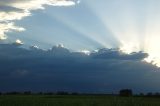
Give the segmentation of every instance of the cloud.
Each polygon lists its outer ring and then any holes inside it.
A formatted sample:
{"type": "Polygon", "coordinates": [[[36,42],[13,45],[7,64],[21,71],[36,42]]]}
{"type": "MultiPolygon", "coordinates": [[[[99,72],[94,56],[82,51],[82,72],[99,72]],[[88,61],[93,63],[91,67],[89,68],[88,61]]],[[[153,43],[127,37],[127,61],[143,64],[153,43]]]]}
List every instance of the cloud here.
{"type": "Polygon", "coordinates": [[[101,49],[97,52],[91,54],[91,56],[95,58],[108,59],[114,59],[129,60],[142,60],[148,57],[148,54],[146,53],[140,52],[142,51],[138,52],[135,52],[128,54],[123,53],[123,52],[118,49],[109,49],[103,48],[105,49],[101,49]]]}
{"type": "Polygon", "coordinates": [[[12,44],[0,44],[0,77],[1,85],[0,91],[7,91],[26,90],[41,91],[46,91],[44,90],[50,91],[65,90],[69,91],[90,92],[103,92],[118,90],[122,88],[131,88],[137,91],[140,89],[148,90],[155,90],[160,88],[159,83],[160,78],[159,77],[160,73],[159,69],[155,66],[144,61],[140,61],[147,55],[141,52],[133,53],[133,57],[128,54],[121,56],[121,54],[116,55],[119,51],[116,49],[100,49],[99,52],[90,52],[90,55],[86,54],[82,52],[72,52],[68,49],[67,49],[62,46],[55,46],[51,49],[47,50],[43,50],[34,46],[29,49],[25,49],[19,46],[12,44]],[[101,56],[101,54],[105,54],[105,56],[101,56]]]}
{"type": "Polygon", "coordinates": [[[17,20],[20,20],[24,18],[24,17],[31,16],[31,11],[34,10],[41,9],[45,9],[44,6],[44,5],[59,6],[71,6],[76,4],[76,2],[72,0],[13,0],[15,1],[11,0],[0,0],[0,40],[6,39],[7,38],[6,33],[13,30],[16,31],[24,31],[24,28],[20,27],[17,27],[14,22],[17,20]]]}
{"type": "Polygon", "coordinates": [[[15,26],[13,22],[5,23],[7,22],[1,22],[0,25],[0,40],[3,40],[7,38],[6,34],[5,33],[13,31],[23,31],[26,29],[16,26],[15,26]]]}
{"type": "Polygon", "coordinates": [[[23,77],[29,74],[27,70],[17,70],[13,71],[10,75],[15,78],[16,77],[23,77]]]}
{"type": "Polygon", "coordinates": [[[20,46],[24,44],[21,40],[17,39],[13,44],[13,45],[18,46],[20,46]]]}

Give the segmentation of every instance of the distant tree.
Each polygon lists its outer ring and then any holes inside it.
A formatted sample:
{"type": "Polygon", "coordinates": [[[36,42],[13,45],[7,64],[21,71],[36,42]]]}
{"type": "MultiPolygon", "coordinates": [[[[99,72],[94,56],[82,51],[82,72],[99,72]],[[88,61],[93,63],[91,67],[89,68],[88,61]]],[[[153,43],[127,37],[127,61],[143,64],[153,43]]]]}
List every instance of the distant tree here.
{"type": "Polygon", "coordinates": [[[37,95],[43,95],[43,92],[38,92],[37,95]]]}
{"type": "Polygon", "coordinates": [[[54,93],[52,92],[49,92],[45,93],[45,95],[54,95],[54,93]]]}
{"type": "Polygon", "coordinates": [[[78,93],[77,92],[73,92],[73,93],[70,94],[72,95],[78,95],[78,93]]]}
{"type": "Polygon", "coordinates": [[[139,96],[144,96],[144,93],[140,93],[139,96]]]}
{"type": "Polygon", "coordinates": [[[151,97],[154,95],[152,94],[154,93],[150,92],[149,93],[148,92],[146,96],[151,97]]]}
{"type": "Polygon", "coordinates": [[[158,92],[157,91],[154,95],[154,96],[159,97],[160,97],[160,93],[158,92]]]}
{"type": "Polygon", "coordinates": [[[23,94],[21,92],[13,91],[11,92],[7,92],[6,95],[18,95],[23,94]]]}
{"type": "Polygon", "coordinates": [[[153,96],[156,97],[160,97],[160,93],[158,92],[156,92],[156,94],[155,92],[153,96]]]}
{"type": "Polygon", "coordinates": [[[55,94],[60,95],[68,95],[70,93],[62,91],[59,91],[55,94]]]}
{"type": "Polygon", "coordinates": [[[0,95],[2,95],[2,92],[0,92],[0,95]]]}
{"type": "Polygon", "coordinates": [[[25,90],[24,95],[31,95],[33,93],[30,91],[26,91],[25,90]]]}
{"type": "Polygon", "coordinates": [[[132,96],[132,90],[130,89],[123,89],[119,91],[119,95],[122,96],[132,96]]]}

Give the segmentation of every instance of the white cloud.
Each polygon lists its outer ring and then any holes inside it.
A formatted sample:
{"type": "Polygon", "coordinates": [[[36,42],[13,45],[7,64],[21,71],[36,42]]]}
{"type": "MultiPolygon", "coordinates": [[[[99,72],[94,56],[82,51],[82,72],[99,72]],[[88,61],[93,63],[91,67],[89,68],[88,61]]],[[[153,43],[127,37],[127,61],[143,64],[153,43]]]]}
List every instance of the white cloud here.
{"type": "Polygon", "coordinates": [[[17,39],[15,43],[20,45],[24,44],[23,43],[21,40],[17,39]]]}
{"type": "Polygon", "coordinates": [[[19,20],[23,19],[23,18],[31,15],[31,11],[34,10],[41,9],[45,9],[44,6],[44,5],[59,6],[71,6],[76,4],[77,3],[73,0],[13,0],[15,1],[11,0],[0,0],[0,40],[5,39],[7,38],[6,33],[13,30],[16,31],[24,31],[25,29],[21,27],[17,27],[14,22],[15,20],[19,20]]]}
{"type": "Polygon", "coordinates": [[[1,19],[0,17],[0,22],[5,22],[15,20],[20,20],[25,17],[30,15],[31,13],[28,11],[22,11],[18,12],[20,11],[16,12],[18,11],[4,12],[5,11],[1,12],[0,11],[0,15],[1,19]]]}
{"type": "Polygon", "coordinates": [[[58,0],[49,0],[49,1],[48,5],[59,6],[66,6],[75,5],[75,2],[71,1],[63,0],[56,1],[58,0]]]}
{"type": "Polygon", "coordinates": [[[86,55],[90,55],[91,53],[91,51],[87,50],[82,50],[79,52],[86,54],[86,55]]]}
{"type": "Polygon", "coordinates": [[[5,23],[1,22],[0,25],[0,40],[3,40],[7,38],[6,34],[7,32],[16,31],[23,31],[26,29],[16,26],[15,26],[13,22],[3,22],[5,23]]]}
{"type": "Polygon", "coordinates": [[[78,4],[82,1],[78,0],[77,3],[78,4]]]}

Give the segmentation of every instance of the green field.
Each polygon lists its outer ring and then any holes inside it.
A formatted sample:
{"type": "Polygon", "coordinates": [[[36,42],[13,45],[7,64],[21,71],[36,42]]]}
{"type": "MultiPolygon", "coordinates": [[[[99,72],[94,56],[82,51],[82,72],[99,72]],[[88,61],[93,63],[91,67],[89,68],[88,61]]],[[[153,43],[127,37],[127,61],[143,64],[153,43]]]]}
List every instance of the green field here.
{"type": "Polygon", "coordinates": [[[89,95],[91,96],[77,95],[78,96],[70,95],[64,95],[66,96],[58,95],[54,96],[40,95],[42,96],[36,95],[26,95],[28,96],[22,95],[3,95],[1,96],[0,97],[0,106],[160,106],[160,98],[156,98],[138,97],[128,97],[104,96],[97,96],[89,95]]]}

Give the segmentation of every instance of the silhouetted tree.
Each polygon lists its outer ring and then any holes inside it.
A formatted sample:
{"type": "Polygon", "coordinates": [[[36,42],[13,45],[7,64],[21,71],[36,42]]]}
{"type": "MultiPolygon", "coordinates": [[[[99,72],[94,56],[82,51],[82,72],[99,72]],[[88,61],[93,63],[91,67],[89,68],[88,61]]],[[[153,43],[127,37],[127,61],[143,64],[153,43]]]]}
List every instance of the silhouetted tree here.
{"type": "Polygon", "coordinates": [[[160,97],[160,93],[158,92],[157,91],[154,95],[154,96],[159,97],[160,97]]]}
{"type": "Polygon", "coordinates": [[[132,90],[130,89],[123,89],[119,91],[119,95],[122,96],[132,96],[132,90]]]}
{"type": "Polygon", "coordinates": [[[68,95],[70,93],[62,91],[59,91],[55,94],[60,95],[68,95]]]}
{"type": "Polygon", "coordinates": [[[145,96],[144,93],[140,93],[139,96],[145,96]]]}
{"type": "Polygon", "coordinates": [[[6,95],[19,95],[23,93],[14,91],[12,91],[14,92],[7,92],[6,95]]]}
{"type": "Polygon", "coordinates": [[[151,97],[154,95],[152,94],[154,93],[150,92],[149,93],[148,92],[146,96],[151,97]]]}
{"type": "Polygon", "coordinates": [[[43,92],[38,92],[37,95],[43,95],[43,92]]]}
{"type": "Polygon", "coordinates": [[[25,90],[24,95],[31,95],[33,93],[30,91],[26,91],[25,90]]]}
{"type": "Polygon", "coordinates": [[[2,95],[2,92],[0,92],[0,95],[2,95]]]}
{"type": "Polygon", "coordinates": [[[54,95],[54,93],[52,92],[49,92],[45,93],[45,95],[54,95]]]}
{"type": "Polygon", "coordinates": [[[78,93],[77,92],[73,92],[73,93],[70,94],[72,95],[78,95],[78,93]]]}

